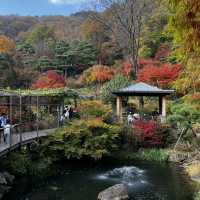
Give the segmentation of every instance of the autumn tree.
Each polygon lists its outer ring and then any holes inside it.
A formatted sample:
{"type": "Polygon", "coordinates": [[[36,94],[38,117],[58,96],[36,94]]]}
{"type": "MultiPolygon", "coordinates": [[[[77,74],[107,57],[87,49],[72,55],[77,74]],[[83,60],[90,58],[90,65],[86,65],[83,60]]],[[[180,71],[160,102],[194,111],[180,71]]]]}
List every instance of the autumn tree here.
{"type": "Polygon", "coordinates": [[[183,63],[185,67],[181,74],[179,79],[175,82],[174,86],[177,90],[183,94],[187,94],[192,95],[199,92],[200,85],[199,81],[200,77],[199,78],[200,70],[200,61],[199,57],[200,49],[200,24],[198,19],[200,14],[200,1],[196,0],[168,0],[169,6],[171,10],[172,15],[168,27],[168,31],[173,38],[174,46],[175,51],[174,52],[175,56],[183,63]]]}
{"type": "Polygon", "coordinates": [[[83,73],[85,83],[90,84],[101,84],[107,81],[111,80],[114,74],[113,70],[110,67],[101,65],[96,65],[91,68],[90,68],[84,72],[84,75],[83,73]]]}
{"type": "Polygon", "coordinates": [[[144,82],[158,86],[164,88],[168,88],[179,76],[181,72],[182,67],[178,64],[171,66],[168,64],[161,64],[160,66],[150,65],[145,66],[144,68],[139,71],[138,78],[137,80],[143,82],[144,82]]]}
{"type": "Polygon", "coordinates": [[[61,88],[65,87],[66,83],[65,85],[65,80],[63,76],[59,75],[57,72],[53,71],[48,71],[45,73],[41,74],[35,83],[33,83],[32,88],[35,89],[46,89],[57,88],[61,88]]]}
{"type": "Polygon", "coordinates": [[[148,0],[110,0],[99,0],[98,8],[105,10],[103,14],[99,15],[100,14],[93,14],[91,17],[101,23],[109,29],[118,42],[118,45],[121,46],[126,54],[130,54],[134,73],[137,77],[138,71],[138,59],[140,46],[141,32],[143,24],[147,15],[149,15],[154,5],[154,1],[148,0]]]}
{"type": "Polygon", "coordinates": [[[9,54],[9,55],[14,53],[15,49],[15,45],[14,41],[13,41],[9,38],[3,35],[0,35],[0,54],[9,54]]]}
{"type": "Polygon", "coordinates": [[[100,23],[94,20],[90,19],[88,19],[82,24],[81,28],[83,35],[84,39],[85,39],[92,42],[96,47],[99,53],[99,56],[98,61],[100,65],[102,62],[101,55],[103,44],[107,39],[106,32],[106,30],[104,26],[100,23]]]}
{"type": "Polygon", "coordinates": [[[55,38],[54,31],[53,27],[45,25],[36,25],[29,33],[28,32],[26,37],[24,41],[34,46],[36,53],[36,54],[38,57],[43,56],[52,56],[53,52],[52,51],[53,46],[54,48],[55,38]]]}
{"type": "Polygon", "coordinates": [[[195,64],[194,66],[194,61],[192,61],[190,60],[186,66],[185,68],[180,75],[179,79],[176,80],[174,84],[174,88],[180,93],[184,94],[185,95],[189,93],[196,94],[198,92],[200,92],[200,64],[195,64]]]}
{"type": "Polygon", "coordinates": [[[17,81],[16,73],[14,69],[14,65],[15,65],[14,61],[10,55],[6,54],[0,54],[0,72],[1,70],[0,79],[0,83],[1,87],[16,87],[17,81]]]}
{"type": "Polygon", "coordinates": [[[169,34],[170,32],[173,37],[175,46],[176,46],[176,52],[177,52],[180,59],[187,59],[191,57],[192,56],[199,56],[200,50],[200,31],[199,33],[200,28],[200,24],[198,18],[200,14],[200,1],[198,0],[168,0],[170,9],[171,9],[171,16],[168,28],[169,34]]]}

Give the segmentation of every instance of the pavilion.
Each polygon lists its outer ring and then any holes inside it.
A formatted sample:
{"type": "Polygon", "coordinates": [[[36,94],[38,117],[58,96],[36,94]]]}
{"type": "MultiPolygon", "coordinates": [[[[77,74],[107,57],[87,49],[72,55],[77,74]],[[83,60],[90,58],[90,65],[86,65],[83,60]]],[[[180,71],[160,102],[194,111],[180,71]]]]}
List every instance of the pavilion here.
{"type": "MultiPolygon", "coordinates": [[[[127,87],[114,92],[112,93],[117,96],[116,104],[116,108],[117,116],[121,121],[122,119],[123,110],[122,103],[123,97],[128,97],[132,96],[145,97],[145,96],[150,97],[159,97],[159,114],[161,117],[161,119],[165,119],[166,117],[166,96],[171,94],[174,93],[174,90],[166,90],[158,88],[159,87],[152,86],[142,82],[138,82],[140,83],[133,84],[127,87]]],[[[143,101],[141,106],[143,106],[144,102],[143,101]]]]}

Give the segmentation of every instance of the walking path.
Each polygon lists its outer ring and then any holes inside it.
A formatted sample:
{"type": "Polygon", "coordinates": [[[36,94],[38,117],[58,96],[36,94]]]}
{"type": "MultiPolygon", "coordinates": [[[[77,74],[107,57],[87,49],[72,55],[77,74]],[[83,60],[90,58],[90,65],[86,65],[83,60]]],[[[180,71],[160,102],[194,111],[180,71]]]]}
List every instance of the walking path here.
{"type": "MultiPolygon", "coordinates": [[[[11,138],[11,147],[10,144],[6,144],[2,141],[0,141],[0,156],[2,156],[9,152],[10,150],[14,150],[15,149],[21,145],[24,145],[30,143],[34,140],[37,139],[37,131],[32,131],[34,132],[28,132],[22,133],[22,140],[20,144],[20,134],[13,134],[11,138]]],[[[54,132],[56,130],[54,129],[45,129],[47,130],[43,130],[39,131],[38,136],[38,138],[44,137],[54,132]]]]}

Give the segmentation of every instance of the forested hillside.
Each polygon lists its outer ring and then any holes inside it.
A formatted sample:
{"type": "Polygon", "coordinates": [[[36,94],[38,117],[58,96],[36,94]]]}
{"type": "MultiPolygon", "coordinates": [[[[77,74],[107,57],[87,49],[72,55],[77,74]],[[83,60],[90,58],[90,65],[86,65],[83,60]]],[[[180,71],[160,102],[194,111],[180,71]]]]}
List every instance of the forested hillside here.
{"type": "MultiPolygon", "coordinates": [[[[171,43],[170,38],[164,34],[165,27],[168,21],[168,9],[160,3],[150,0],[148,5],[141,9],[142,15],[140,23],[140,30],[135,36],[139,46],[132,48],[131,39],[126,34],[121,26],[116,20],[112,13],[115,9],[114,7],[104,8],[105,12],[99,13],[93,11],[89,12],[82,12],[76,13],[68,17],[64,16],[47,16],[41,17],[23,16],[0,16],[0,41],[2,45],[0,49],[1,55],[0,62],[0,66],[3,71],[3,76],[0,78],[2,87],[31,87],[32,83],[38,78],[39,74],[51,70],[55,70],[69,80],[71,77],[80,76],[82,72],[96,64],[107,65],[111,70],[118,71],[125,67],[125,73],[133,71],[127,67],[131,62],[131,57],[135,63],[137,59],[149,59],[165,60],[168,55],[171,43]]],[[[78,81],[74,85],[82,85],[84,77],[80,77],[78,81]]],[[[147,63],[152,61],[150,60],[147,63]]]]}

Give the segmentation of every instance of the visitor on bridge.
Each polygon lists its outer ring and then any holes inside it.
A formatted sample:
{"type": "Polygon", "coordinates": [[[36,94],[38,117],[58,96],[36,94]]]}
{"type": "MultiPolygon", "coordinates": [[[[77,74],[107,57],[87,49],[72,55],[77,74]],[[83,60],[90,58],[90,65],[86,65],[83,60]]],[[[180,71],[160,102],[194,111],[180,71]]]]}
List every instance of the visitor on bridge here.
{"type": "Polygon", "coordinates": [[[69,107],[67,106],[65,106],[64,111],[64,115],[65,119],[69,120],[69,107]]]}
{"type": "Polygon", "coordinates": [[[9,118],[8,120],[7,118],[6,123],[4,127],[4,142],[7,144],[9,144],[11,134],[11,130],[12,126],[11,126],[9,118]]]}
{"type": "Polygon", "coordinates": [[[5,113],[4,113],[0,115],[0,128],[2,128],[6,125],[7,117],[5,113]]]}

